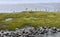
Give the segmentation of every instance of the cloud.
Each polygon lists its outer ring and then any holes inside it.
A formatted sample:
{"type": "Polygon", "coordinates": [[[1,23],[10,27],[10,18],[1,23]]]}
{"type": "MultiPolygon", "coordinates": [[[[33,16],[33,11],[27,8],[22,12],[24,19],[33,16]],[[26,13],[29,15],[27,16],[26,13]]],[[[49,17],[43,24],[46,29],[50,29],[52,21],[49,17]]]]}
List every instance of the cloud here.
{"type": "Polygon", "coordinates": [[[4,4],[11,4],[22,3],[60,3],[60,0],[0,0],[0,5],[1,3],[4,4]]]}

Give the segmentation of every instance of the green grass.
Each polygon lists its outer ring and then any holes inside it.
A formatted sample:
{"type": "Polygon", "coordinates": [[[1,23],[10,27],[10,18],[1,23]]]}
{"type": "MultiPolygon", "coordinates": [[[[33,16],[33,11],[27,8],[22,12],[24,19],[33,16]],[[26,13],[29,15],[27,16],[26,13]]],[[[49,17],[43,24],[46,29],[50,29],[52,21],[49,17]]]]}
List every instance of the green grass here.
{"type": "Polygon", "coordinates": [[[53,27],[54,26],[60,28],[60,12],[49,12],[37,11],[22,11],[24,12],[11,13],[1,13],[0,16],[0,30],[3,29],[14,30],[16,28],[21,28],[25,26],[31,26],[35,27],[44,26],[52,26],[53,27]],[[9,21],[5,21],[6,18],[13,18],[13,20],[9,21]],[[5,25],[5,26],[4,27],[4,25],[5,25]]]}

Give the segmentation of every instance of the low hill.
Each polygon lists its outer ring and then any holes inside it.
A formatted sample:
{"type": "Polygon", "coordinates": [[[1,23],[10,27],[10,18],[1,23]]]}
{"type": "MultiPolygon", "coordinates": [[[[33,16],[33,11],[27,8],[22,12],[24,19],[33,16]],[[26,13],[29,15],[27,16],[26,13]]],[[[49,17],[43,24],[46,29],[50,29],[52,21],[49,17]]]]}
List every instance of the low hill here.
{"type": "Polygon", "coordinates": [[[21,28],[25,26],[31,26],[35,27],[46,26],[54,26],[60,28],[60,12],[49,12],[37,11],[24,11],[22,12],[10,13],[0,13],[0,30],[3,29],[14,30],[16,28],[21,28]],[[13,19],[10,19],[11,18],[13,19]],[[11,20],[8,20],[9,19],[11,20]],[[7,20],[7,21],[6,22],[6,20],[7,20]]]}

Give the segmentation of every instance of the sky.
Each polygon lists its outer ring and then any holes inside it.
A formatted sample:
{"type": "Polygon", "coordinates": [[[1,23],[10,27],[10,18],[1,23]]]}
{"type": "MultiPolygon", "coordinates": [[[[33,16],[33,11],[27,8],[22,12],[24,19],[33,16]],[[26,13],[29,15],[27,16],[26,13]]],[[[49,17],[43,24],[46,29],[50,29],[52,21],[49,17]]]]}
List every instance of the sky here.
{"type": "Polygon", "coordinates": [[[0,0],[0,4],[17,4],[20,3],[18,4],[23,3],[60,3],[60,0],[0,0]]]}

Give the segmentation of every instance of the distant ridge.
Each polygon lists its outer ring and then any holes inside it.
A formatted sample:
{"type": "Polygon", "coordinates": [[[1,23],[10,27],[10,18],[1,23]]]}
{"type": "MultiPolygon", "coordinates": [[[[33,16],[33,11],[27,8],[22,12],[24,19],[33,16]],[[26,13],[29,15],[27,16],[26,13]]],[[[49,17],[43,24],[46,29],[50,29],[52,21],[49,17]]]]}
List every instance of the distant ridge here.
{"type": "Polygon", "coordinates": [[[57,12],[55,11],[60,12],[60,3],[26,3],[24,4],[0,4],[0,12],[14,12],[12,11],[19,12],[24,11],[27,9],[25,8],[29,8],[27,10],[33,10],[33,11],[36,10],[41,11],[39,10],[43,11],[47,11],[45,10],[55,12],[57,12]]]}

